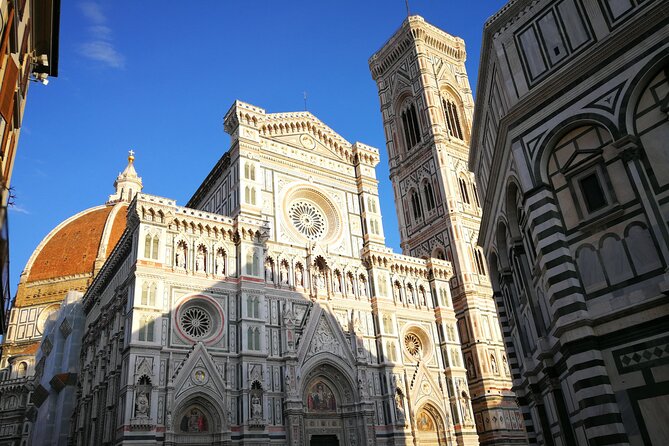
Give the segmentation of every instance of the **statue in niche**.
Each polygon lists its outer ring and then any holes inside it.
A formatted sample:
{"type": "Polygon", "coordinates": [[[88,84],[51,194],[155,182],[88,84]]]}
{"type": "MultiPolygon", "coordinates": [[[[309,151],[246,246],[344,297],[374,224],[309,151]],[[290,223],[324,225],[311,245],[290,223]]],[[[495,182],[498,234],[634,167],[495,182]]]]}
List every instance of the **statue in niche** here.
{"type": "Polygon", "coordinates": [[[325,290],[325,275],[323,272],[319,271],[316,276],[316,283],[317,289],[321,290],[325,290]]]}
{"type": "Polygon", "coordinates": [[[358,281],[358,288],[359,294],[362,298],[363,297],[367,295],[366,282],[364,279],[365,278],[360,277],[358,281]]]}
{"type": "Polygon", "coordinates": [[[393,287],[393,291],[395,300],[399,302],[402,302],[400,287],[397,285],[393,287]]]}
{"type": "Polygon", "coordinates": [[[198,248],[198,252],[196,258],[196,272],[205,272],[205,252],[204,250],[202,247],[198,248]]]}
{"type": "Polygon", "coordinates": [[[471,421],[471,415],[469,411],[468,395],[467,394],[464,390],[462,390],[459,398],[460,408],[464,421],[471,421]]]}
{"type": "Polygon", "coordinates": [[[222,250],[219,250],[217,254],[216,259],[215,271],[217,275],[221,276],[225,274],[224,259],[224,255],[222,250]]]}
{"type": "Polygon", "coordinates": [[[355,294],[354,281],[353,276],[349,274],[347,277],[348,285],[348,292],[351,294],[355,294]]]}
{"type": "Polygon", "coordinates": [[[295,285],[298,286],[304,287],[304,275],[302,269],[302,268],[299,264],[295,269],[295,285]]]}
{"type": "Polygon", "coordinates": [[[494,356],[491,356],[491,368],[493,373],[497,375],[499,372],[497,365],[497,362],[494,356]]]}
{"type": "Polygon", "coordinates": [[[343,292],[342,291],[341,282],[341,277],[338,273],[336,276],[335,274],[335,291],[339,293],[343,292]]]}
{"type": "Polygon", "coordinates": [[[170,429],[171,431],[172,419],[172,415],[171,411],[168,411],[166,415],[166,425],[169,431],[170,429]]]}
{"type": "Polygon", "coordinates": [[[252,407],[252,417],[258,419],[256,418],[261,418],[262,414],[262,406],[260,398],[257,395],[252,397],[251,405],[252,407]]]}
{"type": "Polygon", "coordinates": [[[411,287],[407,287],[407,303],[409,304],[413,304],[414,302],[414,295],[413,288],[411,287]]]}
{"type": "Polygon", "coordinates": [[[135,416],[139,418],[148,418],[149,414],[149,402],[146,392],[138,392],[136,399],[136,409],[135,416]]]}
{"type": "Polygon", "coordinates": [[[284,384],[285,392],[287,393],[291,392],[292,388],[292,382],[291,378],[290,373],[291,372],[287,371],[285,377],[284,384]]]}
{"type": "Polygon", "coordinates": [[[426,291],[423,289],[420,290],[421,296],[421,300],[420,304],[423,306],[427,306],[427,304],[426,291]]]}
{"type": "Polygon", "coordinates": [[[399,424],[403,424],[405,423],[404,400],[402,393],[399,391],[397,391],[395,396],[396,416],[398,425],[399,424]]]}
{"type": "Polygon", "coordinates": [[[288,270],[287,265],[283,261],[280,266],[280,281],[282,285],[287,285],[289,284],[288,275],[288,270]]]}
{"type": "Polygon", "coordinates": [[[186,260],[185,253],[186,247],[181,244],[177,246],[176,253],[176,266],[180,268],[185,268],[186,266],[186,260]]]}

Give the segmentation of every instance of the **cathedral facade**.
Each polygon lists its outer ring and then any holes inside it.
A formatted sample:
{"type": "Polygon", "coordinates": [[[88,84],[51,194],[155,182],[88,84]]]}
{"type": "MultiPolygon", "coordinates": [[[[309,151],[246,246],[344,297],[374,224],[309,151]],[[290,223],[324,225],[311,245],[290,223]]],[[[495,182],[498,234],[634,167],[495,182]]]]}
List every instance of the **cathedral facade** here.
{"type": "MultiPolygon", "coordinates": [[[[449,282],[453,274],[449,261],[402,256],[385,247],[374,166],[379,162],[378,150],[360,143],[350,144],[307,112],[269,114],[254,106],[237,101],[225,117],[225,128],[232,138],[231,149],[222,157],[185,208],[166,198],[139,193],[128,209],[127,231],[82,299],[88,327],[82,343],[81,391],[73,437],[77,444],[104,444],[139,441],[166,444],[410,444],[477,444],[476,430],[449,282]]],[[[510,423],[523,425],[518,411],[510,423]]]]}

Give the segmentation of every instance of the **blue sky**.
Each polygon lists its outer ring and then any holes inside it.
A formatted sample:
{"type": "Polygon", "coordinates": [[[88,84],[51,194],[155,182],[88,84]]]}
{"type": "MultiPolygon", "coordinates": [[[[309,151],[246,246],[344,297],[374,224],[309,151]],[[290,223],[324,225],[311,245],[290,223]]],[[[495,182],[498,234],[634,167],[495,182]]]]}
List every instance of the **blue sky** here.
{"type": "MultiPolygon", "coordinates": [[[[221,155],[226,151],[230,141],[222,126],[222,117],[236,98],[274,112],[304,110],[303,91],[308,93],[308,110],[349,141],[360,141],[381,149],[382,158],[377,170],[387,244],[400,253],[399,239],[376,87],[368,70],[367,60],[397,30],[406,15],[404,0],[335,1],[200,1],[196,2],[116,0],[112,1],[62,1],[59,73],[47,86],[31,83],[13,176],[16,206],[10,210],[11,283],[15,291],[21,271],[33,250],[47,233],[60,222],[79,211],[105,202],[112,190],[115,176],[124,168],[128,149],[136,150],[136,169],[143,179],[144,192],[172,198],[183,206],[221,155]]],[[[475,1],[411,0],[411,14],[420,14],[429,22],[466,40],[468,57],[467,66],[471,84],[475,90],[483,22],[503,6],[504,0],[475,1]]]]}

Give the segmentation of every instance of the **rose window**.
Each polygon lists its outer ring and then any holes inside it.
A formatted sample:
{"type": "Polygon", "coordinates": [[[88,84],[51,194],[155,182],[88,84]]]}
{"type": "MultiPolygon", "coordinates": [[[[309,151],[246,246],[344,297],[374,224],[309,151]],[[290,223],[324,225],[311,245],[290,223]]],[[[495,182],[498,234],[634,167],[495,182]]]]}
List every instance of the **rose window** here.
{"type": "Polygon", "coordinates": [[[405,335],[404,340],[405,347],[408,353],[412,356],[416,357],[420,356],[422,348],[421,342],[418,336],[413,333],[409,333],[405,335]]]}
{"type": "Polygon", "coordinates": [[[326,221],[325,217],[319,208],[310,203],[302,201],[300,201],[291,205],[289,212],[290,219],[297,230],[311,240],[317,240],[323,237],[326,231],[326,221]]]}
{"type": "Polygon", "coordinates": [[[204,337],[210,332],[212,325],[211,318],[208,312],[201,308],[197,307],[190,307],[183,312],[180,319],[183,329],[190,337],[197,338],[204,337]]]}

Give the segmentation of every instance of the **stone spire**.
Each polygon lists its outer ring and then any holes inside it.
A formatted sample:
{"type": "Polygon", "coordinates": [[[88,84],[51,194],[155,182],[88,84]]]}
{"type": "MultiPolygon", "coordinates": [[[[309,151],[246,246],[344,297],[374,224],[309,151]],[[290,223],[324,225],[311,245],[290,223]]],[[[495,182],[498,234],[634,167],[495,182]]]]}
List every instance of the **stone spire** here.
{"type": "Polygon", "coordinates": [[[141,191],[143,187],[141,177],[138,176],[134,166],[134,151],[130,149],[128,156],[128,164],[124,170],[117,177],[114,183],[115,193],[109,196],[108,203],[114,203],[123,201],[128,202],[132,201],[135,195],[141,191]]]}

